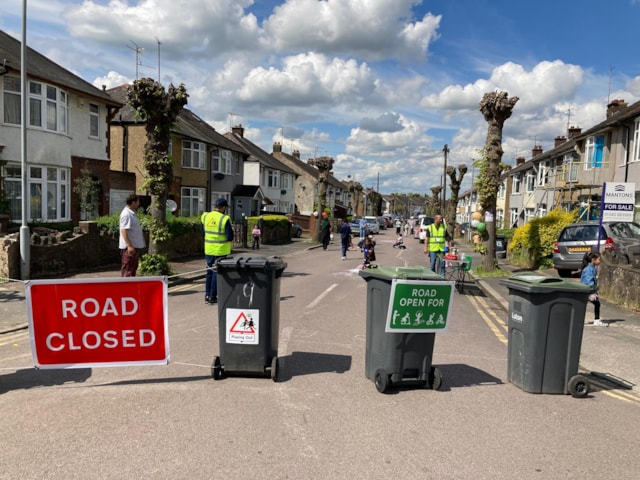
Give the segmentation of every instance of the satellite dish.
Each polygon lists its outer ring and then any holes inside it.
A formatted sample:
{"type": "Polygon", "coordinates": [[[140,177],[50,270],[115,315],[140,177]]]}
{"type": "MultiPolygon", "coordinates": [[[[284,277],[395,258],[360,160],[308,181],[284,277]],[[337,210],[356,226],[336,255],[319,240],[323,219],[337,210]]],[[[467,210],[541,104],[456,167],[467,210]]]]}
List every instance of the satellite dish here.
{"type": "Polygon", "coordinates": [[[173,200],[169,199],[168,201],[167,199],[166,206],[167,210],[173,213],[174,212],[177,210],[177,203],[173,200]]]}

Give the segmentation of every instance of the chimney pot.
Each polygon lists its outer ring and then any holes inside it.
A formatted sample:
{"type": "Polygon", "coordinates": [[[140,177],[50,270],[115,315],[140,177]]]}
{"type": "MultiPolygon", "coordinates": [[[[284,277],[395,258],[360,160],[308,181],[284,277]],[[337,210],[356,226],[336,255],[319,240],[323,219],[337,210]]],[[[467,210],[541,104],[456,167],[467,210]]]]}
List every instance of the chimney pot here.
{"type": "Polygon", "coordinates": [[[523,157],[517,157],[516,160],[516,165],[520,165],[524,163],[525,162],[525,158],[523,157]]]}
{"type": "Polygon", "coordinates": [[[532,149],[532,157],[535,157],[543,153],[543,149],[541,146],[537,145],[532,149]]]}
{"type": "Polygon", "coordinates": [[[564,136],[557,136],[556,138],[555,136],[554,147],[554,148],[557,147],[566,142],[566,137],[564,136]]]}
{"type": "Polygon", "coordinates": [[[239,125],[235,126],[232,127],[232,133],[241,137],[242,138],[244,138],[244,129],[240,123],[239,125]]]}

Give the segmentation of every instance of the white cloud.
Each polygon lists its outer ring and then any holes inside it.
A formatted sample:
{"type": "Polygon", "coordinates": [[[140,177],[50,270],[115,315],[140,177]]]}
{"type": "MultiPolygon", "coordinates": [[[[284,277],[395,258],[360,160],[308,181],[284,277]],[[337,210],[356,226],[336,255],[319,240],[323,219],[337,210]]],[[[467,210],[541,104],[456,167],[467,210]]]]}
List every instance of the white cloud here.
{"type": "Polygon", "coordinates": [[[441,16],[425,15],[418,21],[410,21],[415,0],[327,0],[322,2],[315,0],[288,0],[280,6],[276,7],[273,14],[264,22],[264,28],[270,42],[275,49],[282,52],[309,50],[325,53],[340,53],[360,56],[366,59],[396,58],[417,60],[424,59],[431,41],[436,38],[441,16]]]}
{"type": "Polygon", "coordinates": [[[109,89],[120,86],[124,84],[132,84],[133,80],[114,71],[110,71],[106,76],[96,78],[93,82],[94,86],[100,89],[104,86],[109,89]]]}

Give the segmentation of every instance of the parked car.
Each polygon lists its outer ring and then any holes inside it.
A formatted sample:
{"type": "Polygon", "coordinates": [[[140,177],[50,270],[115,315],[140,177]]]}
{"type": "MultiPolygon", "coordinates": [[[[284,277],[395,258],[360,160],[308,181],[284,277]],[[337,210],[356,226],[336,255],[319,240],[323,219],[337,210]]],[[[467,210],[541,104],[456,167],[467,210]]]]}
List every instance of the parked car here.
{"type": "Polygon", "coordinates": [[[381,230],[385,230],[387,229],[387,225],[386,221],[384,217],[377,217],[377,221],[381,230]]]}
{"type": "Polygon", "coordinates": [[[434,223],[434,218],[429,216],[422,216],[422,214],[419,218],[419,222],[417,227],[417,231],[419,242],[422,243],[425,241],[426,235],[426,230],[428,225],[434,223]]]}
{"type": "MultiPolygon", "coordinates": [[[[560,277],[569,277],[572,272],[581,269],[584,254],[597,250],[599,221],[589,221],[568,225],[563,229],[554,245],[553,258],[554,266],[560,277]]],[[[640,255],[640,224],[633,222],[603,222],[600,237],[600,252],[609,252],[611,258],[615,263],[630,264],[635,255],[640,255]]]]}
{"type": "Polygon", "coordinates": [[[373,234],[379,234],[380,230],[380,227],[376,218],[377,217],[365,217],[369,231],[373,234]]]}
{"type": "Polygon", "coordinates": [[[300,238],[302,235],[303,228],[302,230],[302,226],[296,223],[291,223],[291,236],[296,238],[300,238]]]}
{"type": "MultiPolygon", "coordinates": [[[[360,226],[360,218],[355,218],[349,223],[351,230],[352,234],[354,237],[359,236],[360,226]]],[[[365,229],[365,235],[367,235],[371,233],[368,227],[368,225],[365,229]]]]}

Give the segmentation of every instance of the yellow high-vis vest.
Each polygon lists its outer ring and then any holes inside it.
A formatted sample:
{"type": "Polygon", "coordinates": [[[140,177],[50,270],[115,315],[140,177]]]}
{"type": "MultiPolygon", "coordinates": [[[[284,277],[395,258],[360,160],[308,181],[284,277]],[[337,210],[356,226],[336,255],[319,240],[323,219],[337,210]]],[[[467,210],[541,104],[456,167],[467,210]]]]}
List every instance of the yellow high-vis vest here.
{"type": "Polygon", "coordinates": [[[225,229],[226,225],[230,220],[229,216],[215,210],[203,213],[201,220],[204,226],[204,241],[205,255],[223,256],[231,254],[231,242],[227,240],[225,229]]]}
{"type": "Polygon", "coordinates": [[[429,251],[438,252],[444,252],[445,239],[446,227],[442,224],[438,227],[436,227],[435,223],[433,223],[427,227],[429,234],[428,241],[429,251]]]}

